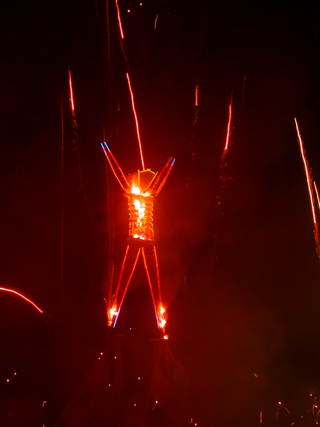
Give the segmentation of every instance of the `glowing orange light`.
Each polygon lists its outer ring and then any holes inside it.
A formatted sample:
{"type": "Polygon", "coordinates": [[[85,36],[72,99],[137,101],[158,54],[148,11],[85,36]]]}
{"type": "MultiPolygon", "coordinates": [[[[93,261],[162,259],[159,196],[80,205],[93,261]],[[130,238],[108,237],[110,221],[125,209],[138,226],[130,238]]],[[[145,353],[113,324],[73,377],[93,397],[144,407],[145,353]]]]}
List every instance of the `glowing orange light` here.
{"type": "MultiPolygon", "coordinates": [[[[126,293],[137,264],[140,254],[142,254],[145,269],[149,285],[156,318],[158,327],[164,331],[166,321],[164,316],[165,310],[161,303],[161,294],[159,268],[156,249],[154,242],[153,217],[154,200],[160,192],[166,182],[174,164],[175,160],[171,157],[159,174],[154,172],[149,169],[139,170],[132,184],[130,185],[116,160],[112,154],[108,146],[105,141],[101,145],[112,170],[121,187],[124,191],[128,201],[129,217],[129,239],[122,265],[115,294],[113,300],[108,301],[108,326],[115,327],[126,293]]],[[[141,151],[141,159],[143,162],[142,151],[141,151]]]]}
{"type": "Polygon", "coordinates": [[[167,334],[163,336],[164,341],[165,340],[168,340],[169,338],[169,336],[167,334]]]}
{"type": "Polygon", "coordinates": [[[121,39],[124,39],[124,35],[122,25],[120,11],[118,3],[118,0],[115,1],[115,2],[117,10],[117,14],[118,22],[120,33],[121,39]]]}
{"type": "Polygon", "coordinates": [[[2,291],[14,294],[18,296],[23,299],[30,304],[35,308],[42,314],[43,314],[43,310],[42,310],[32,301],[22,294],[12,289],[1,287],[0,286],[0,291],[2,291]]]}
{"type": "Polygon", "coordinates": [[[131,193],[134,194],[139,195],[141,194],[141,190],[134,184],[133,184],[131,189],[131,193]]]}
{"type": "Polygon", "coordinates": [[[224,152],[226,153],[228,149],[230,136],[231,130],[232,111],[232,95],[229,104],[229,113],[227,129],[226,141],[225,143],[224,152]]]}
{"type": "Polygon", "coordinates": [[[164,329],[166,324],[166,321],[164,316],[165,310],[163,306],[161,305],[160,305],[157,316],[158,317],[159,327],[159,328],[164,329]]]}
{"type": "Polygon", "coordinates": [[[115,317],[118,315],[118,311],[115,305],[109,310],[108,315],[108,322],[109,326],[111,326],[115,317]]]}
{"type": "Polygon", "coordinates": [[[69,84],[70,96],[70,100],[72,113],[74,113],[75,109],[74,102],[73,91],[72,80],[70,68],[69,69],[69,84]]]}
{"type": "Polygon", "coordinates": [[[142,169],[145,170],[144,161],[142,151],[142,146],[141,142],[139,126],[138,119],[135,106],[134,97],[131,84],[129,73],[126,73],[126,76],[130,93],[131,99],[132,108],[134,115],[136,127],[137,136],[139,145],[140,155],[141,159],[142,169]]]}

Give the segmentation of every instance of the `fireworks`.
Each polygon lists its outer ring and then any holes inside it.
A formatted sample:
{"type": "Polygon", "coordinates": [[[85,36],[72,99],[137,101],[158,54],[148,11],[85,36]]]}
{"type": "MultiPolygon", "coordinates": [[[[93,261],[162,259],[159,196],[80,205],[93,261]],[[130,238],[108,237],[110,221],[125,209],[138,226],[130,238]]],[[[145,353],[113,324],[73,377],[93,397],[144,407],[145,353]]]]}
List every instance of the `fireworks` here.
{"type": "MultiPolygon", "coordinates": [[[[300,146],[301,157],[303,162],[305,173],[308,189],[310,203],[313,221],[314,229],[314,235],[316,247],[316,251],[319,259],[320,254],[319,235],[319,229],[316,215],[315,206],[315,199],[313,191],[313,180],[310,168],[306,157],[305,150],[302,138],[300,132],[297,120],[298,119],[294,118],[298,138],[299,148],[300,146]]],[[[316,193],[317,195],[317,190],[315,185],[316,193]]]]}
{"type": "Polygon", "coordinates": [[[70,69],[70,67],[68,71],[69,75],[69,84],[70,100],[70,104],[72,113],[74,116],[75,110],[74,99],[73,95],[73,91],[72,78],[70,69]]]}
{"type": "Polygon", "coordinates": [[[228,151],[230,138],[231,133],[231,129],[232,113],[232,94],[230,99],[229,106],[229,113],[228,118],[227,131],[225,144],[223,154],[224,157],[228,151]]]}
{"type": "Polygon", "coordinates": [[[130,93],[132,108],[134,114],[136,129],[139,146],[140,155],[142,167],[143,171],[145,168],[144,161],[143,157],[141,140],[139,126],[138,119],[135,106],[134,97],[131,84],[129,73],[126,73],[126,76],[130,93]]]}
{"type": "Polygon", "coordinates": [[[31,305],[39,312],[42,314],[43,314],[43,310],[39,307],[31,300],[24,295],[12,289],[8,288],[0,287],[0,291],[2,291],[6,292],[11,293],[18,296],[23,299],[31,305]]]}

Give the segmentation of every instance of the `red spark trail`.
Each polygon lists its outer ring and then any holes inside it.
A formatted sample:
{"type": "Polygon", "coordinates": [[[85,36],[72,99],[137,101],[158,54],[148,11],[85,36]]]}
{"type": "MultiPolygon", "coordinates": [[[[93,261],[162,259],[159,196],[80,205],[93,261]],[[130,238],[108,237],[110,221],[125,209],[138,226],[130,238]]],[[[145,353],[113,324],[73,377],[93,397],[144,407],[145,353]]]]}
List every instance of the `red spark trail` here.
{"type": "Polygon", "coordinates": [[[69,83],[70,97],[70,101],[72,113],[74,116],[75,110],[74,101],[73,92],[72,79],[71,75],[70,66],[68,70],[69,74],[69,83]]]}
{"type": "Polygon", "coordinates": [[[118,0],[115,1],[115,2],[117,10],[117,15],[119,27],[121,37],[122,41],[124,39],[124,35],[121,19],[120,11],[118,3],[118,0]]]}
{"type": "Polygon", "coordinates": [[[43,310],[42,310],[32,301],[22,294],[12,289],[8,288],[0,287],[0,291],[2,291],[14,294],[25,300],[27,302],[33,306],[42,314],[43,314],[43,310]]]}
{"type": "Polygon", "coordinates": [[[314,224],[317,224],[315,209],[314,203],[314,199],[312,191],[312,178],[311,173],[305,154],[304,145],[301,136],[297,120],[294,118],[295,123],[297,132],[301,155],[303,161],[305,172],[308,188],[311,207],[313,219],[314,224]]]}
{"type": "Polygon", "coordinates": [[[135,120],[137,136],[139,145],[140,154],[142,166],[142,169],[145,170],[144,161],[143,157],[141,140],[140,135],[138,119],[135,107],[134,97],[131,84],[129,73],[126,73],[127,80],[131,98],[131,102],[135,120]]]}
{"type": "Polygon", "coordinates": [[[318,205],[318,209],[320,213],[320,203],[319,194],[316,183],[315,181],[313,182],[316,195],[318,205]]]}
{"type": "Polygon", "coordinates": [[[199,87],[198,83],[196,83],[195,92],[195,107],[198,107],[198,93],[199,87]]]}
{"type": "Polygon", "coordinates": [[[305,152],[303,141],[300,132],[297,120],[298,119],[294,118],[298,139],[301,155],[303,161],[305,172],[308,189],[311,208],[313,220],[314,228],[314,235],[316,246],[316,252],[320,261],[320,251],[319,236],[319,232],[315,209],[315,202],[313,193],[312,189],[312,185],[313,181],[310,168],[306,157],[305,152]]]}
{"type": "Polygon", "coordinates": [[[225,145],[224,150],[224,154],[226,154],[228,150],[230,137],[231,132],[231,128],[232,112],[232,94],[231,97],[229,104],[229,115],[228,119],[227,132],[225,145]]]}

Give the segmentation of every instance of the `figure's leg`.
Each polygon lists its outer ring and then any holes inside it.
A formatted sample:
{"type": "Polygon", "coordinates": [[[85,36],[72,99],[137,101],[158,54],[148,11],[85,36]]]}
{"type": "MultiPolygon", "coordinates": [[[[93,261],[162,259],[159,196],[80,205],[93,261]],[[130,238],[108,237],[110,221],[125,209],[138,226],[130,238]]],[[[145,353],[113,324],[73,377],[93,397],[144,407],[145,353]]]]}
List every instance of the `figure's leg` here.
{"type": "Polygon", "coordinates": [[[162,305],[161,295],[160,280],[159,269],[156,248],[153,244],[149,246],[146,246],[141,248],[145,268],[147,276],[151,294],[155,312],[158,327],[164,331],[165,325],[166,323],[164,315],[165,311],[164,307],[162,305]]]}
{"type": "Polygon", "coordinates": [[[123,302],[129,285],[137,263],[140,253],[141,249],[137,246],[130,246],[128,243],[126,250],[121,269],[118,283],[113,303],[111,309],[108,310],[108,325],[115,327],[120,311],[123,302]]]}

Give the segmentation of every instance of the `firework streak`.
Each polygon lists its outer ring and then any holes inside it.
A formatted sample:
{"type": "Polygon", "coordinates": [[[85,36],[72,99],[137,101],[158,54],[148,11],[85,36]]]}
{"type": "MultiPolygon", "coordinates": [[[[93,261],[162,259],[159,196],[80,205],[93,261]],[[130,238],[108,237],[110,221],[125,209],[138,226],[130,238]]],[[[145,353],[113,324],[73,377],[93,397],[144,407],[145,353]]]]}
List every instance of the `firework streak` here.
{"type": "Polygon", "coordinates": [[[34,302],[22,294],[12,289],[8,288],[0,287],[0,291],[6,292],[9,293],[16,295],[24,300],[35,308],[39,313],[43,314],[43,310],[37,306],[34,302]]]}
{"type": "Polygon", "coordinates": [[[299,148],[300,146],[301,157],[303,162],[305,173],[308,189],[310,203],[313,221],[314,229],[314,237],[316,246],[316,250],[319,262],[320,262],[320,256],[319,233],[319,228],[316,215],[315,208],[315,199],[313,191],[313,180],[311,170],[308,163],[305,152],[304,144],[301,136],[297,120],[298,119],[294,118],[298,138],[299,148]]]}
{"type": "Polygon", "coordinates": [[[230,138],[232,130],[232,93],[231,95],[228,110],[228,117],[226,137],[224,148],[221,156],[220,163],[220,177],[219,175],[220,184],[219,191],[216,198],[216,201],[214,217],[214,245],[216,249],[218,239],[221,229],[221,223],[223,215],[222,208],[224,196],[224,192],[226,185],[227,181],[230,179],[226,171],[226,159],[230,146],[230,138]]]}
{"type": "MultiPolygon", "coordinates": [[[[134,115],[137,137],[139,146],[140,158],[141,158],[142,170],[144,170],[145,169],[143,156],[141,139],[140,134],[138,118],[135,106],[134,95],[132,87],[130,75],[128,70],[126,76],[128,86],[130,94],[132,110],[134,115]]],[[[124,46],[125,39],[123,29],[123,25],[122,25],[120,9],[118,4],[118,0],[115,1],[115,2],[117,10],[117,16],[119,28],[120,36],[120,43],[123,53],[127,66],[127,67],[129,71],[129,65],[127,57],[124,46]]]]}

